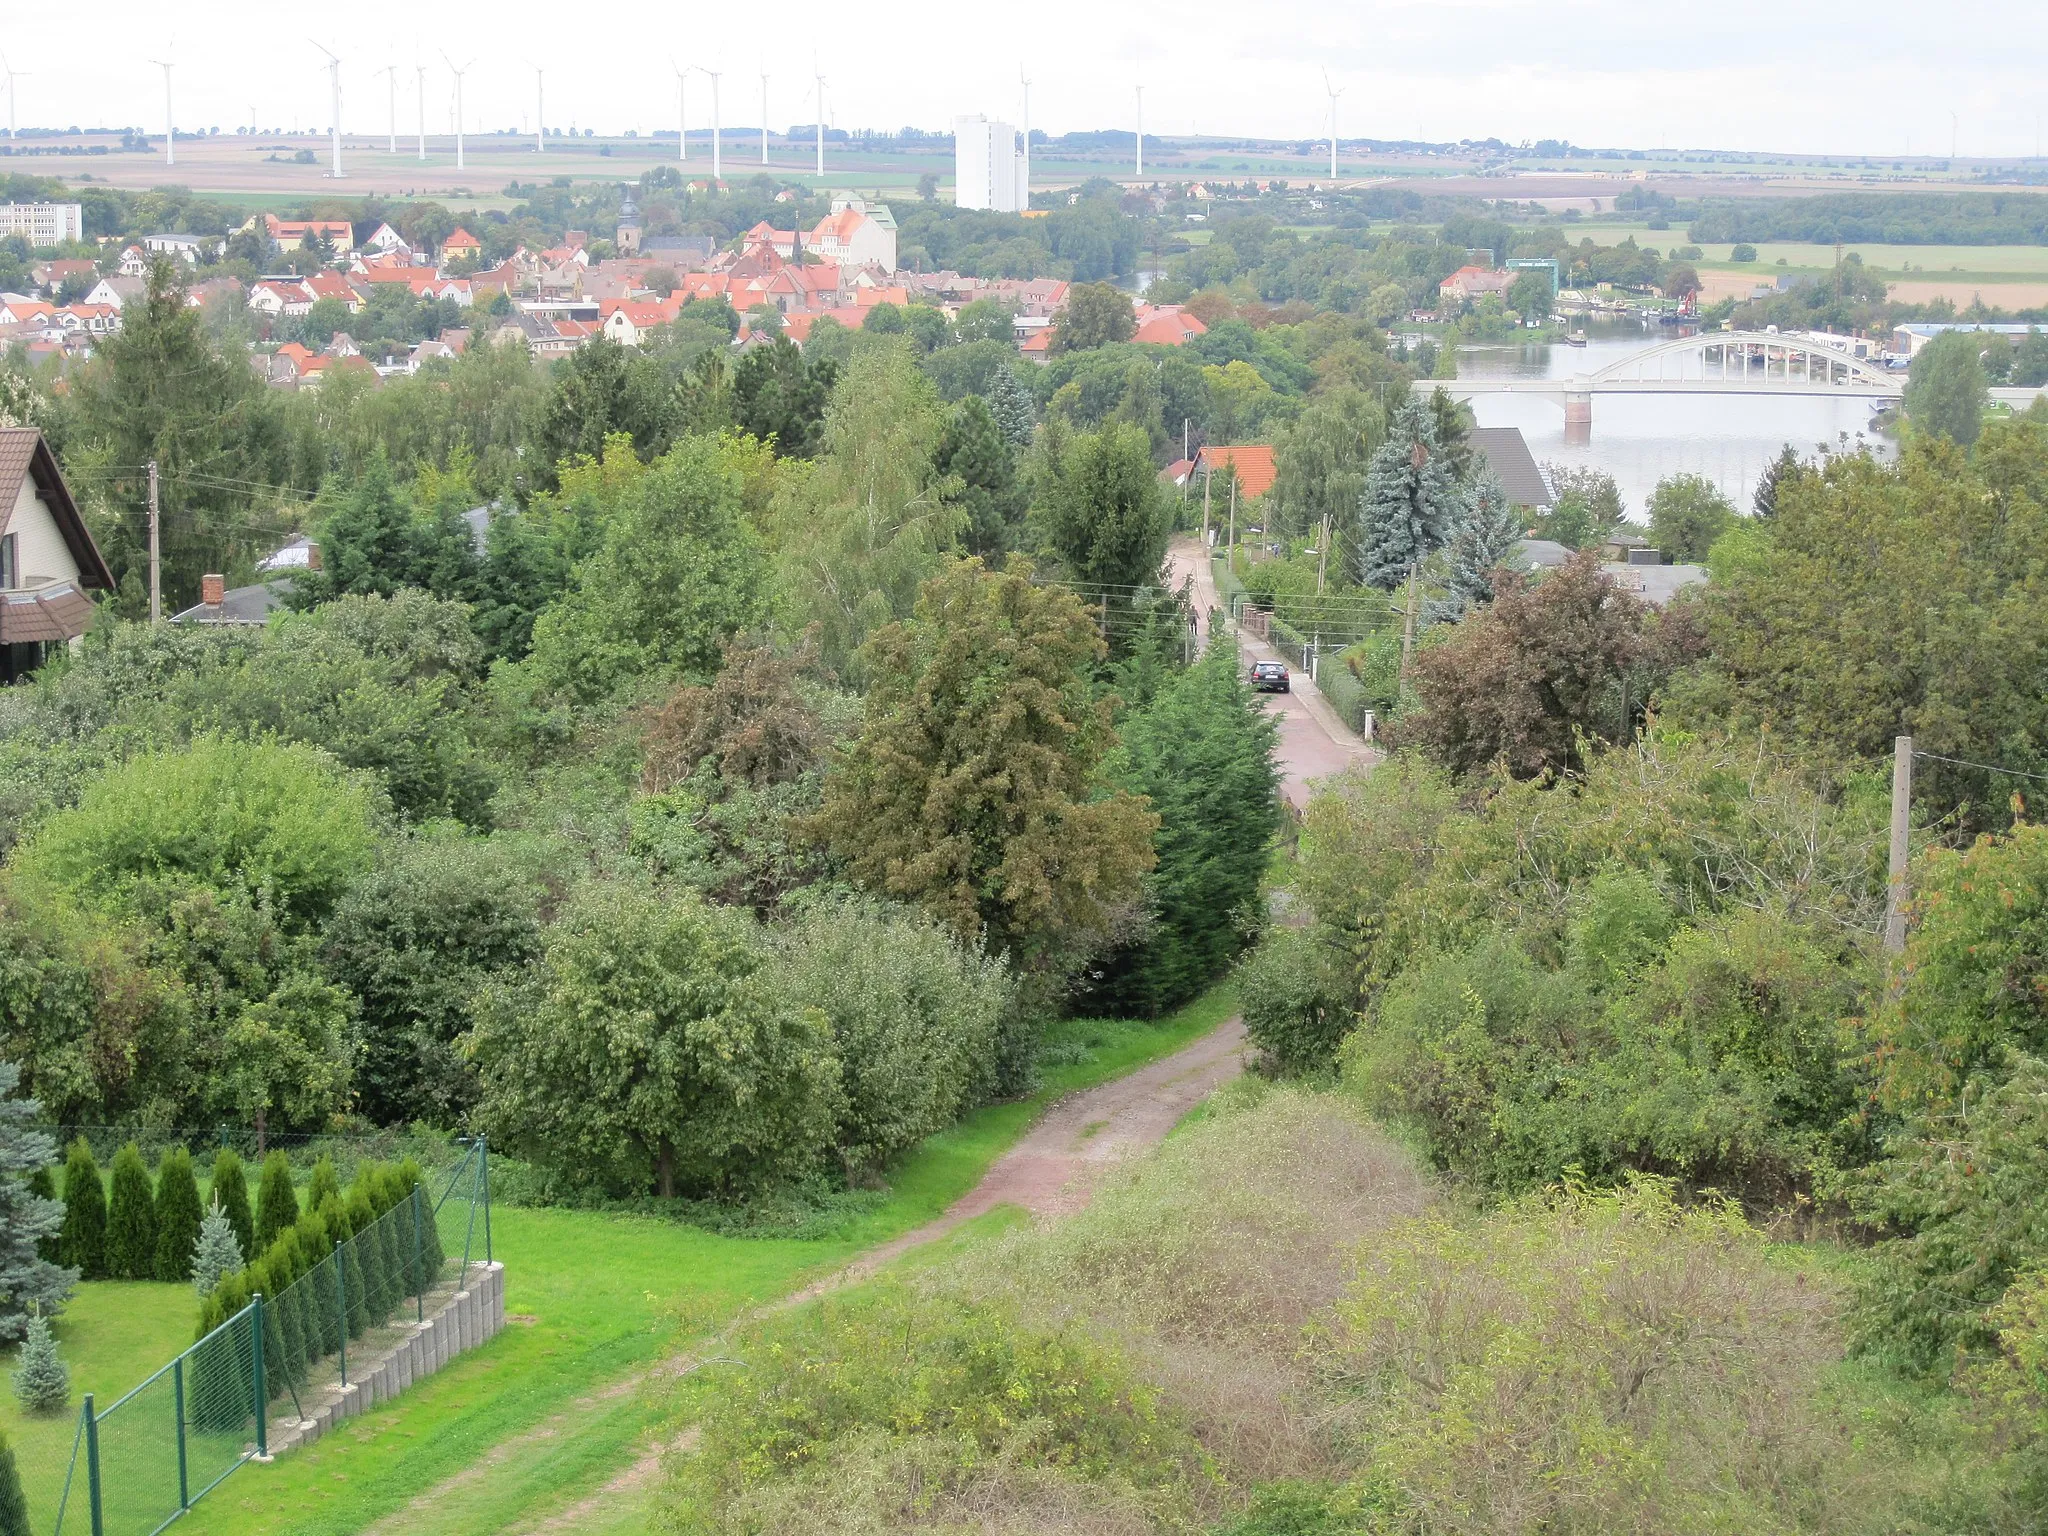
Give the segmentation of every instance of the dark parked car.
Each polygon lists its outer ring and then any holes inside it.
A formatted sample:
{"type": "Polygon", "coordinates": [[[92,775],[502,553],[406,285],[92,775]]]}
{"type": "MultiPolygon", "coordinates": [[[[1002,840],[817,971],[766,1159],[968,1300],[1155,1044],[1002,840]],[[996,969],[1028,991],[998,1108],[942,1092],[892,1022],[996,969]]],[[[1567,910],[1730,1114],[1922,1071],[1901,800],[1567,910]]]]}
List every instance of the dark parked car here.
{"type": "Polygon", "coordinates": [[[1250,684],[1255,691],[1291,693],[1290,671],[1284,663],[1268,661],[1253,662],[1250,673],[1250,684]]]}

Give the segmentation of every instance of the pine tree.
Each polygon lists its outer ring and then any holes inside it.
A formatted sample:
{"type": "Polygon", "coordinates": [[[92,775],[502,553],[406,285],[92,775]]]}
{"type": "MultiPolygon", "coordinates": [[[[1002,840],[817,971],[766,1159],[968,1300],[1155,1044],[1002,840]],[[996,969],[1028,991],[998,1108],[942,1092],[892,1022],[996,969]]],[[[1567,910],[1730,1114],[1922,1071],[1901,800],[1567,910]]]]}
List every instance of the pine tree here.
{"type": "Polygon", "coordinates": [[[132,1141],[118,1151],[111,1168],[106,1251],[106,1262],[110,1278],[122,1280],[149,1280],[156,1276],[156,1224],[153,1186],[137,1145],[132,1141]]]}
{"type": "Polygon", "coordinates": [[[0,1536],[29,1536],[32,1529],[14,1452],[4,1435],[0,1435],[0,1536]]]}
{"type": "Polygon", "coordinates": [[[197,1240],[188,1262],[191,1282],[200,1297],[210,1296],[222,1277],[241,1268],[245,1259],[235,1230],[217,1198],[202,1220],[197,1240]]]}
{"type": "Polygon", "coordinates": [[[1443,452],[1438,442],[1435,418],[1426,405],[1411,401],[1398,415],[1386,442],[1376,451],[1369,466],[1360,507],[1360,536],[1357,542],[1358,579],[1364,585],[1391,592],[1402,586],[1417,567],[1448,544],[1465,520],[1467,501],[1450,455],[1443,452]]]}
{"type": "Polygon", "coordinates": [[[82,1136],[73,1142],[66,1158],[63,1186],[63,1217],[58,1236],[59,1262],[79,1271],[82,1279],[97,1280],[107,1278],[105,1250],[107,1216],[106,1193],[99,1169],[89,1145],[82,1136]]]}
{"type": "Polygon", "coordinates": [[[20,1069],[10,1063],[0,1063],[0,1341],[21,1337],[28,1309],[54,1314],[60,1309],[78,1279],[77,1271],[61,1268],[41,1256],[39,1246],[58,1231],[64,1215],[61,1206],[32,1192],[28,1182],[35,1171],[46,1167],[55,1153],[52,1138],[32,1128],[42,1106],[35,1100],[15,1098],[20,1069]]]}
{"type": "Polygon", "coordinates": [[[258,1251],[266,1251],[274,1240],[298,1221],[300,1210],[288,1159],[282,1151],[273,1151],[263,1163],[258,1196],[255,1231],[255,1246],[258,1251]]]}
{"type": "Polygon", "coordinates": [[[56,1413],[67,1405],[70,1397],[69,1373],[59,1356],[49,1320],[38,1311],[28,1318],[26,1336],[20,1352],[20,1362],[12,1377],[15,1394],[26,1412],[34,1414],[56,1413]]]}
{"type": "Polygon", "coordinates": [[[1765,469],[1756,487],[1753,500],[1753,511],[1759,520],[1772,521],[1777,515],[1779,498],[1786,480],[1800,470],[1800,460],[1794,448],[1788,443],[1783,446],[1779,456],[1765,469]]]}
{"type": "Polygon", "coordinates": [[[1509,499],[1490,467],[1483,469],[1470,493],[1468,512],[1447,550],[1448,599],[1430,605],[1432,619],[1456,620],[1472,606],[1493,600],[1492,573],[1512,562],[1516,545],[1524,534],[1523,513],[1509,499]]]}
{"type": "Polygon", "coordinates": [[[232,1228],[241,1253],[246,1254],[255,1251],[256,1228],[250,1205],[244,1165],[238,1154],[230,1148],[223,1147],[216,1153],[211,1178],[211,1194],[232,1228]]]}
{"type": "Polygon", "coordinates": [[[988,407],[1003,435],[1014,449],[1022,449],[1030,444],[1033,434],[1035,411],[1029,394],[1008,363],[1004,362],[998,366],[992,378],[987,398],[988,407]]]}
{"type": "Polygon", "coordinates": [[[179,1283],[189,1279],[203,1224],[204,1216],[190,1154],[182,1145],[166,1153],[158,1168],[155,1212],[157,1232],[155,1278],[166,1283],[179,1283]]]}
{"type": "Polygon", "coordinates": [[[340,1196],[341,1186],[336,1169],[330,1157],[324,1155],[316,1161],[311,1174],[305,1202],[308,1209],[320,1209],[329,1196],[340,1196]]]}

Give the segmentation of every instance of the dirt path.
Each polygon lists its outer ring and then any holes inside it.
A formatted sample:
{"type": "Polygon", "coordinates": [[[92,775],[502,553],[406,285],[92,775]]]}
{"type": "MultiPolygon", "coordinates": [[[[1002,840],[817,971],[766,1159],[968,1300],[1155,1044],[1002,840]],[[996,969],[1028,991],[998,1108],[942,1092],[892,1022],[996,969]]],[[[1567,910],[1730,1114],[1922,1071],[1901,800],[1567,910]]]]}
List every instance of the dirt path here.
{"type": "MultiPolygon", "coordinates": [[[[1119,1078],[1059,1099],[988,1171],[978,1184],[940,1217],[863,1254],[844,1269],[751,1313],[756,1316],[792,1308],[869,1277],[895,1259],[1002,1205],[1015,1205],[1043,1220],[1085,1207],[1102,1175],[1122,1160],[1156,1147],[1191,1109],[1243,1069],[1244,1032],[1241,1020],[1234,1018],[1175,1053],[1119,1078]]],[[[364,1536],[392,1536],[437,1529],[436,1508],[448,1497],[488,1479],[495,1470],[563,1435],[591,1408],[639,1389],[650,1377],[638,1372],[604,1388],[533,1428],[494,1447],[479,1463],[420,1493],[402,1509],[370,1526],[364,1536]]],[[[558,1511],[509,1528],[526,1536],[559,1536],[617,1516],[624,1502],[646,1495],[667,1446],[650,1447],[595,1492],[558,1511]]],[[[690,1370],[695,1358],[688,1352],[657,1367],[656,1371],[690,1370]]]]}

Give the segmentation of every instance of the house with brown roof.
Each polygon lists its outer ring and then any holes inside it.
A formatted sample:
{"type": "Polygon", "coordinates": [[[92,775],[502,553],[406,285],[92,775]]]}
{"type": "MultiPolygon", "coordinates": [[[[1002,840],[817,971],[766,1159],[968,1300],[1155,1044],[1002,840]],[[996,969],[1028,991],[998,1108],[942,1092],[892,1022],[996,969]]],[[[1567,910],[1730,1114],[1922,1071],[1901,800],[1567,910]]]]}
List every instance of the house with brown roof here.
{"type": "Polygon", "coordinates": [[[1178,305],[1154,306],[1140,303],[1136,310],[1136,324],[1132,340],[1138,343],[1181,346],[1206,333],[1208,327],[1200,318],[1178,305]]]}
{"type": "Polygon", "coordinates": [[[1512,280],[1511,274],[1474,265],[1468,265],[1459,269],[1439,284],[1440,299],[1469,302],[1488,295],[1504,296],[1512,280]]]}
{"type": "Polygon", "coordinates": [[[0,681],[13,681],[40,665],[50,646],[76,640],[91,628],[96,612],[90,591],[111,591],[114,584],[43,435],[33,428],[0,428],[0,544],[0,681]]]}
{"type": "Polygon", "coordinates": [[[1205,445],[1196,454],[1193,470],[1194,478],[1235,472],[1241,499],[1251,499],[1262,495],[1271,488],[1277,477],[1275,450],[1271,445],[1249,445],[1217,446],[1205,445]]]}

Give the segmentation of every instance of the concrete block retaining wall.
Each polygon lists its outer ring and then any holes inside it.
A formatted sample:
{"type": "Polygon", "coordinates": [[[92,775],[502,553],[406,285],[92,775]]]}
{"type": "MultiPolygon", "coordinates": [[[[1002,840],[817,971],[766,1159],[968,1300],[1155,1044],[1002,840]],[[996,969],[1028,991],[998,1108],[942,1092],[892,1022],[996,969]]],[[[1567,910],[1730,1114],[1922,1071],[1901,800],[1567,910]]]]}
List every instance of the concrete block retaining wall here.
{"type": "Polygon", "coordinates": [[[404,1336],[378,1354],[350,1362],[348,1386],[330,1388],[315,1400],[302,1404],[306,1419],[272,1419],[269,1447],[273,1456],[294,1448],[312,1444],[343,1421],[403,1393],[416,1382],[425,1379],[467,1351],[491,1339],[504,1326],[504,1265],[498,1261],[470,1267],[465,1288],[445,1297],[425,1321],[402,1324],[404,1336]]]}

